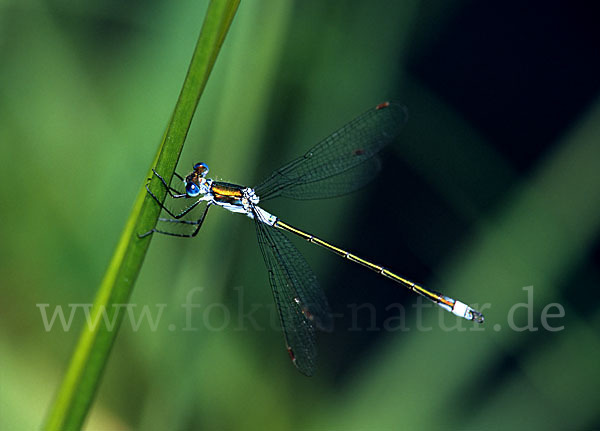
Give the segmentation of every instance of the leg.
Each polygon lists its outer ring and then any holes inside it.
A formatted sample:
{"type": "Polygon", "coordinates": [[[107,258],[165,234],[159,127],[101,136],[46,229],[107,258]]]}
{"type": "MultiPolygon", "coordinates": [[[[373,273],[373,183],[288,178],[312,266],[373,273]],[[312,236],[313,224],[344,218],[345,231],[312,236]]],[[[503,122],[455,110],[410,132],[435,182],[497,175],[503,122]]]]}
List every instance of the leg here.
{"type": "MultiPolygon", "coordinates": [[[[148,186],[146,186],[147,191],[150,196],[156,201],[161,208],[166,211],[169,215],[175,219],[179,219],[184,216],[196,207],[202,200],[198,199],[193,203],[184,209],[179,213],[175,214],[167,207],[162,203],[159,200],[154,194],[150,191],[148,186]]],[[[180,197],[187,197],[187,195],[183,195],[185,196],[180,197]]],[[[179,197],[178,195],[173,197],[179,197]]]]}
{"type": "MultiPolygon", "coordinates": [[[[179,213],[175,214],[168,209],[157,197],[154,193],[150,190],[148,185],[146,185],[146,189],[148,193],[159,205],[163,209],[172,217],[178,219],[182,217],[188,213],[198,205],[199,201],[194,202],[194,203],[183,210],[179,213]]],[[[187,198],[187,194],[183,193],[180,193],[175,189],[169,186],[161,175],[159,174],[153,169],[154,174],[158,177],[165,187],[167,191],[172,198],[187,198]],[[173,194],[173,190],[174,191],[179,194],[173,194]]],[[[183,180],[180,174],[174,173],[177,177],[183,180]]]]}
{"type": "MultiPolygon", "coordinates": [[[[198,233],[204,221],[211,204],[208,203],[201,217],[196,221],[190,220],[168,219],[163,218],[159,218],[159,221],[173,223],[192,225],[196,226],[195,230],[190,234],[184,234],[172,232],[165,231],[155,228],[149,231],[142,234],[138,235],[139,238],[143,238],[155,232],[171,236],[184,237],[188,238],[195,237],[198,233]]],[[[195,206],[201,201],[198,201],[193,205],[195,206]]]]}
{"type": "MultiPolygon", "coordinates": [[[[178,198],[187,196],[187,195],[170,186],[162,176],[155,171],[157,170],[152,169],[153,172],[155,176],[159,178],[159,179],[163,184],[167,190],[170,196],[174,198],[178,198]],[[177,194],[173,194],[174,191],[177,194]]],[[[174,171],[175,176],[182,181],[183,181],[183,177],[182,177],[174,171]]]]}

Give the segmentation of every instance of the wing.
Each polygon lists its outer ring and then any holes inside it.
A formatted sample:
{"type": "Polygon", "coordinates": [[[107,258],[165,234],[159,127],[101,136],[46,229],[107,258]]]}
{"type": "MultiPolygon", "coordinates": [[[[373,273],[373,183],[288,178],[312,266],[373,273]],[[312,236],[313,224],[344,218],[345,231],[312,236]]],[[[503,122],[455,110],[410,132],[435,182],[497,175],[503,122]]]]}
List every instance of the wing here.
{"type": "Polygon", "coordinates": [[[316,145],[301,157],[290,162],[274,172],[254,189],[262,201],[278,196],[282,196],[299,199],[308,199],[338,196],[360,188],[374,177],[379,169],[379,162],[372,162],[378,152],[397,137],[407,118],[406,108],[399,104],[385,102],[367,111],[316,145]]]}
{"type": "Polygon", "coordinates": [[[316,367],[317,352],[315,338],[315,328],[328,329],[332,328],[332,320],[327,301],[317,281],[316,277],[301,254],[285,236],[282,232],[259,221],[255,213],[255,222],[259,245],[268,270],[270,283],[282,326],[288,351],[293,362],[300,372],[308,376],[312,375],[316,367]]]}

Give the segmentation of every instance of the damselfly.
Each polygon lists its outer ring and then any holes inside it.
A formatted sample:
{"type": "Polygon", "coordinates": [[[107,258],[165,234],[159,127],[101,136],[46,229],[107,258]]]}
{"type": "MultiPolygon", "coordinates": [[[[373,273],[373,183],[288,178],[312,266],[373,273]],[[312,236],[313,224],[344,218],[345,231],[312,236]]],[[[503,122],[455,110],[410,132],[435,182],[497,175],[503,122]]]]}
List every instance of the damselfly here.
{"type": "Polygon", "coordinates": [[[480,323],[484,320],[483,315],[466,304],[419,285],[382,266],[373,263],[287,223],[257,205],[278,196],[300,199],[328,198],[348,193],[365,185],[381,169],[378,154],[383,147],[394,140],[407,119],[406,109],[401,104],[385,102],[364,113],[319,143],[303,155],[283,166],[254,188],[207,179],[209,168],[205,163],[196,163],[191,173],[185,177],[175,174],[183,183],[185,191],[177,190],[155,171],[171,198],[189,200],[190,204],[177,214],[164,205],[147,186],[148,192],[171,217],[158,219],[168,226],[179,225],[191,230],[184,233],[155,228],[139,237],[155,233],[184,237],[193,237],[197,235],[211,206],[216,205],[232,212],[244,214],[254,220],[258,241],[268,272],[273,295],[279,314],[289,355],[296,367],[305,375],[312,375],[315,369],[316,352],[315,333],[317,328],[326,330],[332,327],[332,319],[326,298],[318,284],[316,277],[303,257],[281,231],[286,231],[327,249],[350,261],[366,267],[419,294],[455,315],[480,323]],[[199,218],[190,220],[183,218],[203,201],[207,205],[199,218]]]}

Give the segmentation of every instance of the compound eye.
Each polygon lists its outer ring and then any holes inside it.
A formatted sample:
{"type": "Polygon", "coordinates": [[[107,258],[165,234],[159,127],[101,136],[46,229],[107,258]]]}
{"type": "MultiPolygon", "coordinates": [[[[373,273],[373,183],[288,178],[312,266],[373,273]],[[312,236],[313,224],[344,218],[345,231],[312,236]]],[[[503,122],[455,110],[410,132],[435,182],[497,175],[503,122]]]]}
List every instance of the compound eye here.
{"type": "Polygon", "coordinates": [[[193,167],[194,171],[198,172],[200,175],[204,177],[208,172],[209,170],[208,166],[205,163],[201,162],[197,162],[193,167]]]}
{"type": "Polygon", "coordinates": [[[199,195],[200,193],[200,188],[195,184],[191,182],[190,182],[186,184],[186,194],[190,197],[195,197],[199,195]]]}

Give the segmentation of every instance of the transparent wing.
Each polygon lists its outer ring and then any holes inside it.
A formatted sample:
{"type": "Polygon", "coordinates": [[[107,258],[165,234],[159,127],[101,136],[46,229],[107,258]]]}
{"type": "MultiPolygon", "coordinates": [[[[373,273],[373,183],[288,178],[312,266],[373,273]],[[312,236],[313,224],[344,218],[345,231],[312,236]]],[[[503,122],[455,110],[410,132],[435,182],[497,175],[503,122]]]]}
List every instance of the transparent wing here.
{"type": "Polygon", "coordinates": [[[353,192],[363,187],[375,177],[381,169],[381,161],[377,155],[364,161],[359,165],[331,177],[319,180],[316,187],[314,183],[299,183],[284,190],[282,194],[286,197],[297,199],[314,199],[329,198],[335,196],[339,196],[353,192]]]}
{"type": "Polygon", "coordinates": [[[379,163],[369,163],[381,149],[396,138],[407,119],[406,107],[396,103],[384,103],[367,111],[316,145],[301,157],[290,162],[274,172],[254,189],[262,201],[278,196],[282,196],[300,199],[308,199],[338,196],[358,189],[375,176],[379,168],[379,163]]]}
{"type": "Polygon", "coordinates": [[[315,338],[315,328],[328,329],[332,328],[332,320],[328,304],[324,294],[318,284],[317,279],[304,258],[282,232],[261,222],[255,213],[255,222],[259,245],[268,271],[274,299],[278,310],[288,351],[293,362],[300,372],[308,376],[313,375],[316,365],[317,352],[315,338]]]}

